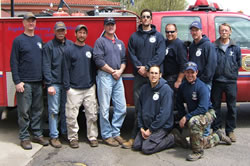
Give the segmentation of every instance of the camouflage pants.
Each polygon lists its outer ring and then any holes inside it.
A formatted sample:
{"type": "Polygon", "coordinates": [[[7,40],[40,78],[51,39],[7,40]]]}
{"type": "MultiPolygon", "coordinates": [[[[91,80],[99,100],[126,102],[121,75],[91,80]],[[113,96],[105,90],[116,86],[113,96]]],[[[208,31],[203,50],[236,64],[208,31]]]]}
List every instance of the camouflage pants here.
{"type": "Polygon", "coordinates": [[[198,152],[203,151],[204,148],[210,148],[218,144],[220,140],[218,135],[215,133],[213,133],[208,136],[204,137],[203,134],[208,125],[210,125],[216,117],[215,112],[213,109],[211,109],[204,115],[198,115],[191,118],[188,122],[188,126],[190,134],[190,141],[193,152],[198,152]]]}

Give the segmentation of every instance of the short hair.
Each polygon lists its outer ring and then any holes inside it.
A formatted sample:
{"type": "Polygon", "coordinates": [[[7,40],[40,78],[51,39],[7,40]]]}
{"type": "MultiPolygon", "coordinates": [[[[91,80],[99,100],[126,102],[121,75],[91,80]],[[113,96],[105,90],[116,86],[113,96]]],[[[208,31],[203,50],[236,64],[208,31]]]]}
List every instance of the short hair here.
{"type": "Polygon", "coordinates": [[[155,64],[153,65],[148,69],[148,73],[152,67],[157,67],[159,69],[159,73],[161,73],[161,67],[158,65],[155,64]]]}
{"type": "Polygon", "coordinates": [[[219,26],[219,31],[221,28],[221,26],[225,26],[229,27],[230,31],[232,31],[232,30],[231,26],[227,23],[224,23],[219,26]]]}
{"type": "Polygon", "coordinates": [[[152,20],[152,11],[149,9],[143,9],[140,14],[141,17],[144,12],[149,12],[152,20]]]}
{"type": "Polygon", "coordinates": [[[177,31],[177,27],[176,24],[170,23],[168,24],[166,24],[165,28],[169,25],[170,25],[174,26],[176,31],[177,31]]]}

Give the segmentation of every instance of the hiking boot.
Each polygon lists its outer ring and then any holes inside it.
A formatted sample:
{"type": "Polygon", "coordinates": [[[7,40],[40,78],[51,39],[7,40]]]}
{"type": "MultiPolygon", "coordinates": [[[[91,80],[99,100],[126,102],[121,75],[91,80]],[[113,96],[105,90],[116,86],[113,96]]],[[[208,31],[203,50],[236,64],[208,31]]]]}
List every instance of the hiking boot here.
{"type": "Polygon", "coordinates": [[[111,137],[103,140],[107,145],[115,147],[119,146],[119,143],[113,138],[111,137]]]}
{"type": "Polygon", "coordinates": [[[91,140],[90,142],[90,146],[93,147],[98,147],[98,141],[96,140],[91,140]]]}
{"type": "Polygon", "coordinates": [[[129,149],[131,149],[134,143],[134,139],[129,139],[128,141],[123,143],[122,146],[122,148],[129,149]]]}
{"type": "Polygon", "coordinates": [[[204,153],[203,151],[199,152],[193,152],[193,153],[188,155],[186,159],[188,161],[195,161],[203,157],[204,153]]]}
{"type": "Polygon", "coordinates": [[[120,136],[117,136],[113,138],[121,145],[127,141],[125,140],[120,136]]]}
{"type": "Polygon", "coordinates": [[[178,129],[174,128],[171,132],[173,134],[175,143],[177,146],[180,146],[186,149],[188,149],[189,148],[189,144],[186,139],[186,138],[182,136],[178,129]]]}
{"type": "Polygon", "coordinates": [[[78,140],[72,140],[71,142],[70,140],[69,146],[72,148],[79,148],[79,145],[78,140]]]}
{"type": "Polygon", "coordinates": [[[226,135],[231,139],[231,142],[236,142],[236,137],[234,133],[235,132],[230,132],[226,135]]]}
{"type": "Polygon", "coordinates": [[[216,132],[216,133],[219,137],[221,142],[222,141],[224,142],[228,145],[231,145],[232,143],[230,138],[226,136],[222,130],[220,129],[219,128],[216,132]]]}
{"type": "Polygon", "coordinates": [[[30,140],[22,140],[20,143],[21,147],[26,150],[31,150],[32,148],[32,146],[30,140]]]}
{"type": "Polygon", "coordinates": [[[32,142],[37,143],[44,146],[48,146],[49,145],[49,141],[47,140],[42,136],[40,137],[33,137],[32,142]]]}
{"type": "Polygon", "coordinates": [[[62,145],[59,139],[57,138],[54,138],[50,139],[50,141],[51,146],[52,146],[56,148],[61,148],[62,146],[62,145]]]}

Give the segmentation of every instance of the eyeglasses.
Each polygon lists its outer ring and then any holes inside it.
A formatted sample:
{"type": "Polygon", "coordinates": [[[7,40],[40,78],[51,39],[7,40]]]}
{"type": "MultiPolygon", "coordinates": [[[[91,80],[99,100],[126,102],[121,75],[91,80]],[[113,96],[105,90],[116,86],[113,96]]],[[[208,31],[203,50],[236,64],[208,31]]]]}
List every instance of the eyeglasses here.
{"type": "Polygon", "coordinates": [[[150,19],[151,17],[152,16],[147,16],[143,15],[142,18],[145,19],[145,18],[150,19]]]}
{"type": "Polygon", "coordinates": [[[165,30],[166,34],[172,33],[171,34],[176,32],[174,31],[166,31],[165,30]]]}

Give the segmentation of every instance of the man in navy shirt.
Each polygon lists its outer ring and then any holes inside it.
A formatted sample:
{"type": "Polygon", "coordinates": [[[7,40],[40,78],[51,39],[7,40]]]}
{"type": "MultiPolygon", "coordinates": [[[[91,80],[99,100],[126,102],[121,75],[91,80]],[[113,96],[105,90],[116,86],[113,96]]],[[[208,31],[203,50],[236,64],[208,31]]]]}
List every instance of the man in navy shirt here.
{"type": "Polygon", "coordinates": [[[87,137],[90,143],[91,147],[98,147],[97,135],[98,137],[97,119],[98,115],[97,108],[96,89],[95,80],[95,65],[93,59],[93,49],[85,43],[87,37],[88,31],[87,27],[81,24],[76,27],[75,31],[76,41],[73,45],[67,47],[64,53],[63,74],[63,81],[64,87],[67,91],[66,114],[67,129],[68,135],[69,144],[71,148],[79,148],[78,138],[78,134],[79,126],[77,120],[78,115],[80,106],[83,104],[85,111],[86,120],[87,128],[87,137]]]}
{"type": "MultiPolygon", "coordinates": [[[[165,56],[165,41],[163,35],[156,30],[156,26],[152,24],[152,11],[148,9],[144,9],[141,11],[140,18],[141,23],[139,26],[137,31],[132,34],[129,40],[128,47],[128,51],[133,65],[134,71],[133,70],[134,75],[133,96],[135,108],[135,117],[138,111],[137,106],[141,87],[148,82],[147,74],[147,70],[154,64],[161,66],[165,56]]],[[[123,144],[123,148],[131,148],[135,137],[138,131],[137,120],[137,116],[136,118],[132,132],[132,138],[127,142],[123,144]]]]}
{"type": "Polygon", "coordinates": [[[123,42],[115,36],[116,27],[116,23],[114,17],[107,17],[104,21],[104,33],[101,37],[96,40],[93,52],[94,59],[96,64],[98,68],[97,79],[97,90],[98,98],[100,109],[100,123],[101,133],[103,140],[107,145],[114,146],[118,146],[126,141],[120,136],[120,129],[122,125],[126,115],[126,102],[123,82],[122,79],[122,73],[124,72],[126,65],[126,59],[125,54],[126,50],[123,42]],[[110,101],[112,99],[113,109],[113,113],[112,122],[109,121],[110,101]]]}
{"type": "Polygon", "coordinates": [[[133,150],[140,150],[146,154],[151,154],[168,148],[173,147],[174,143],[175,143],[173,134],[170,134],[174,123],[173,110],[173,90],[169,86],[166,81],[161,77],[162,75],[160,71],[160,66],[154,65],[150,67],[148,72],[148,76],[150,83],[146,84],[142,86],[139,98],[138,111],[138,126],[141,130],[138,132],[133,145],[133,150]]]}
{"type": "Polygon", "coordinates": [[[60,141],[58,138],[59,134],[58,129],[58,115],[60,111],[61,133],[65,138],[67,134],[66,118],[65,115],[65,111],[66,93],[63,87],[62,82],[63,84],[62,77],[62,67],[64,48],[72,44],[72,41],[66,39],[65,35],[67,34],[67,28],[63,22],[60,21],[55,23],[54,30],[55,36],[53,40],[51,40],[47,43],[45,45],[43,49],[43,73],[47,89],[48,97],[48,108],[49,118],[50,140],[50,144],[54,147],[59,148],[62,146],[60,141]]]}
{"type": "Polygon", "coordinates": [[[204,132],[206,128],[210,125],[216,117],[215,112],[211,107],[209,96],[209,91],[205,84],[197,77],[198,73],[198,69],[197,65],[193,62],[188,62],[186,65],[185,72],[184,72],[186,80],[182,83],[178,91],[177,98],[177,102],[178,116],[180,120],[179,123],[180,128],[184,128],[187,124],[190,134],[190,140],[191,146],[193,153],[188,155],[187,158],[188,161],[192,161],[197,160],[203,157],[204,153],[204,148],[210,148],[216,145],[221,141],[224,141],[226,144],[231,145],[231,141],[229,137],[228,137],[220,130],[207,136],[204,136],[204,132]],[[187,107],[187,111],[185,110],[184,103],[186,103],[187,107]]]}
{"type": "Polygon", "coordinates": [[[236,142],[236,137],[234,133],[234,129],[236,128],[236,124],[237,110],[236,106],[237,88],[237,84],[238,72],[241,66],[241,51],[239,46],[237,46],[235,42],[230,38],[232,31],[231,26],[225,23],[219,26],[219,30],[220,38],[215,41],[216,50],[218,58],[218,63],[214,77],[212,89],[211,98],[213,104],[214,110],[215,108],[217,118],[216,119],[212,126],[215,131],[222,127],[221,105],[222,93],[225,92],[226,97],[226,101],[228,110],[226,120],[226,125],[225,127],[226,133],[230,138],[232,142],[236,142]]]}
{"type": "Polygon", "coordinates": [[[24,33],[15,38],[13,43],[10,61],[12,76],[14,82],[16,86],[17,108],[18,113],[19,135],[19,139],[21,140],[21,144],[22,148],[27,150],[32,148],[30,141],[29,126],[31,132],[33,136],[33,142],[35,142],[47,146],[49,142],[43,138],[41,126],[41,120],[43,109],[43,104],[42,81],[42,39],[34,34],[36,23],[36,17],[32,13],[28,13],[24,15],[23,23],[24,29],[24,33]]]}

